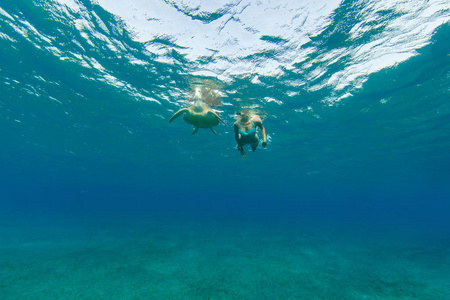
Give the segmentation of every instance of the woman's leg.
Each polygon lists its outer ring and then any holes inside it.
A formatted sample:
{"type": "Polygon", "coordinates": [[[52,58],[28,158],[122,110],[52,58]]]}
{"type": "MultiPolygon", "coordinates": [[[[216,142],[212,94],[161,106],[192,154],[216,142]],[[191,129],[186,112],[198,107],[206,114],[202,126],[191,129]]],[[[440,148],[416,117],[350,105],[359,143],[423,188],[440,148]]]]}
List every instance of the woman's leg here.
{"type": "Polygon", "coordinates": [[[256,151],[257,148],[259,143],[259,139],[260,138],[256,137],[256,142],[251,144],[251,148],[253,152],[256,151]]]}

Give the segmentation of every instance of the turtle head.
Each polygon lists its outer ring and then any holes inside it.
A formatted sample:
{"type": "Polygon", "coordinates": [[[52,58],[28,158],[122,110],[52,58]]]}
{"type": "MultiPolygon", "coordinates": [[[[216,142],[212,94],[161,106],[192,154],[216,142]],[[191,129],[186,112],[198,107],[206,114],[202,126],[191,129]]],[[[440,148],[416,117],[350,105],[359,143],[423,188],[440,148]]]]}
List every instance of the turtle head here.
{"type": "Polygon", "coordinates": [[[195,87],[194,94],[194,99],[201,99],[202,95],[201,87],[200,86],[196,86],[198,87],[195,87]]]}
{"type": "Polygon", "coordinates": [[[194,98],[194,102],[193,107],[194,105],[194,111],[199,112],[203,111],[203,105],[202,96],[202,92],[200,87],[196,87],[195,90],[194,98]]]}

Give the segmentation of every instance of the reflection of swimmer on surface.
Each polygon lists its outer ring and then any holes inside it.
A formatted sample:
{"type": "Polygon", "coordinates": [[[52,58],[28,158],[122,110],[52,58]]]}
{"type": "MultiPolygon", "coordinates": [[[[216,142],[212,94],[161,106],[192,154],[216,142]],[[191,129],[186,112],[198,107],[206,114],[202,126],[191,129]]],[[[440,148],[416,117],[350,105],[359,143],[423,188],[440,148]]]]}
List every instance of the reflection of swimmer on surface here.
{"type": "Polygon", "coordinates": [[[218,125],[221,120],[226,126],[226,124],[220,117],[217,113],[216,113],[202,101],[202,94],[200,88],[195,89],[194,104],[188,108],[185,108],[178,111],[170,118],[169,123],[173,120],[177,118],[182,114],[185,122],[194,126],[194,131],[191,133],[193,134],[197,132],[199,128],[210,128],[211,131],[217,135],[217,132],[211,127],[218,125]]]}
{"type": "Polygon", "coordinates": [[[246,153],[243,148],[244,144],[245,145],[250,143],[252,151],[256,151],[256,149],[259,143],[259,139],[257,135],[257,127],[261,128],[261,133],[263,138],[262,147],[266,147],[267,143],[265,129],[262,123],[260,116],[256,115],[250,116],[248,112],[245,113],[237,113],[240,117],[234,124],[235,137],[237,144],[237,148],[240,152],[242,158],[246,159],[246,153]]]}

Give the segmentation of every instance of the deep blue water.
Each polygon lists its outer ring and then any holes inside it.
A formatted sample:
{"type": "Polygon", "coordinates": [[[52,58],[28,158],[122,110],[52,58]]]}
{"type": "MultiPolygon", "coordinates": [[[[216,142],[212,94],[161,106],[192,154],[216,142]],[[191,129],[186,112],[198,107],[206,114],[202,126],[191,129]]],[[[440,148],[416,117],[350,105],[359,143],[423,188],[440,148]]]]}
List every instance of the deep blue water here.
{"type": "MultiPolygon", "coordinates": [[[[343,1],[322,19],[323,26],[301,42],[294,37],[303,34],[301,26],[285,36],[247,30],[268,48],[255,48],[251,54],[238,42],[233,56],[223,55],[221,45],[210,55],[193,56],[190,51],[200,45],[179,44],[171,33],[161,32],[143,42],[127,22],[112,13],[95,1],[79,0],[68,6],[56,1],[6,1],[0,3],[0,211],[5,220],[44,220],[110,216],[129,223],[128,215],[138,214],[147,218],[189,219],[194,231],[196,217],[228,221],[257,219],[269,226],[277,221],[312,222],[324,230],[341,226],[349,230],[401,231],[407,235],[422,233],[448,241],[450,230],[450,33],[448,1],[413,1],[418,9],[408,10],[379,1],[343,1]],[[192,128],[180,118],[168,124],[169,118],[193,98],[192,87],[200,85],[216,92],[218,102],[211,104],[227,124],[215,127],[218,136],[204,129],[191,136],[192,128]],[[253,153],[247,148],[247,159],[243,160],[236,149],[233,128],[235,111],[248,108],[261,116],[269,138],[268,146],[253,153]],[[219,66],[224,62],[237,66],[232,73],[219,66]],[[277,65],[267,70],[272,61],[277,65]]],[[[198,13],[183,1],[160,2],[202,26],[211,26],[234,13],[225,9],[205,14],[198,13]]],[[[245,27],[245,15],[235,15],[233,20],[245,27]]],[[[281,6],[278,12],[281,18],[288,7],[281,6]]],[[[446,261],[439,265],[448,267],[448,251],[446,261]]],[[[250,8],[258,5],[248,0],[250,8]]]]}
{"type": "MultiPolygon", "coordinates": [[[[384,28],[401,16],[396,10],[380,12],[379,24],[350,17],[363,8],[357,3],[345,0],[329,17],[331,23],[307,43],[298,47],[299,53],[315,48],[304,60],[274,76],[260,75],[258,84],[250,82],[255,74],[232,75],[225,83],[209,75],[207,85],[220,88],[224,106],[217,107],[228,126],[219,125],[217,137],[204,129],[191,137],[192,127],[179,119],[169,125],[168,120],[175,110],[186,106],[185,99],[193,98],[189,84],[206,77],[189,75],[204,61],[187,61],[174,47],[164,55],[172,57],[173,63],[161,63],[126,31],[123,23],[98,5],[83,1],[79,12],[59,9],[57,2],[6,1],[2,5],[2,13],[1,66],[1,130],[3,134],[1,151],[2,203],[5,209],[51,209],[151,209],[158,207],[173,209],[179,205],[194,210],[246,211],[256,209],[285,212],[307,210],[310,205],[326,212],[329,204],[333,206],[329,213],[335,219],[364,212],[378,218],[374,211],[397,209],[414,214],[406,220],[413,223],[423,214],[429,214],[437,222],[445,220],[449,193],[449,62],[449,27],[447,23],[437,27],[426,46],[416,49],[417,54],[407,60],[367,75],[361,87],[348,86],[340,90],[323,82],[353,63],[350,49],[361,47],[378,38],[384,28]],[[236,151],[232,125],[235,110],[253,106],[263,117],[269,140],[268,148],[250,154],[244,162],[236,151]],[[357,24],[377,27],[352,40],[347,31],[357,24]],[[348,55],[324,60],[322,54],[344,48],[348,49],[348,55]],[[77,30],[73,24],[75,19],[88,20],[93,31],[77,30]],[[316,69],[324,69],[322,76],[308,80],[316,69]],[[132,64],[126,55],[142,60],[146,64],[132,64]],[[107,43],[123,44],[112,52],[107,43]],[[353,95],[336,102],[332,102],[347,93],[353,95]],[[95,38],[96,32],[105,35],[106,39],[95,38]],[[108,81],[107,75],[117,79],[108,81]]],[[[449,14],[447,10],[435,12],[444,20],[449,14]]],[[[277,56],[276,51],[258,54],[277,56]]]]}

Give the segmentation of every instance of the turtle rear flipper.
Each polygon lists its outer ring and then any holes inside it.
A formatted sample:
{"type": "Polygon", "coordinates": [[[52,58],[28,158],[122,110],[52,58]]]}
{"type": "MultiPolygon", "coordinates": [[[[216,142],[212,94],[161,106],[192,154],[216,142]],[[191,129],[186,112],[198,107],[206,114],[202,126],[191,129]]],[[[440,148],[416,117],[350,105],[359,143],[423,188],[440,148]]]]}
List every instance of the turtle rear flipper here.
{"type": "Polygon", "coordinates": [[[218,135],[216,131],[211,127],[210,126],[211,131],[215,134],[218,135]]]}
{"type": "Polygon", "coordinates": [[[199,127],[195,127],[193,132],[190,134],[192,135],[196,133],[199,129],[199,127]]]}

